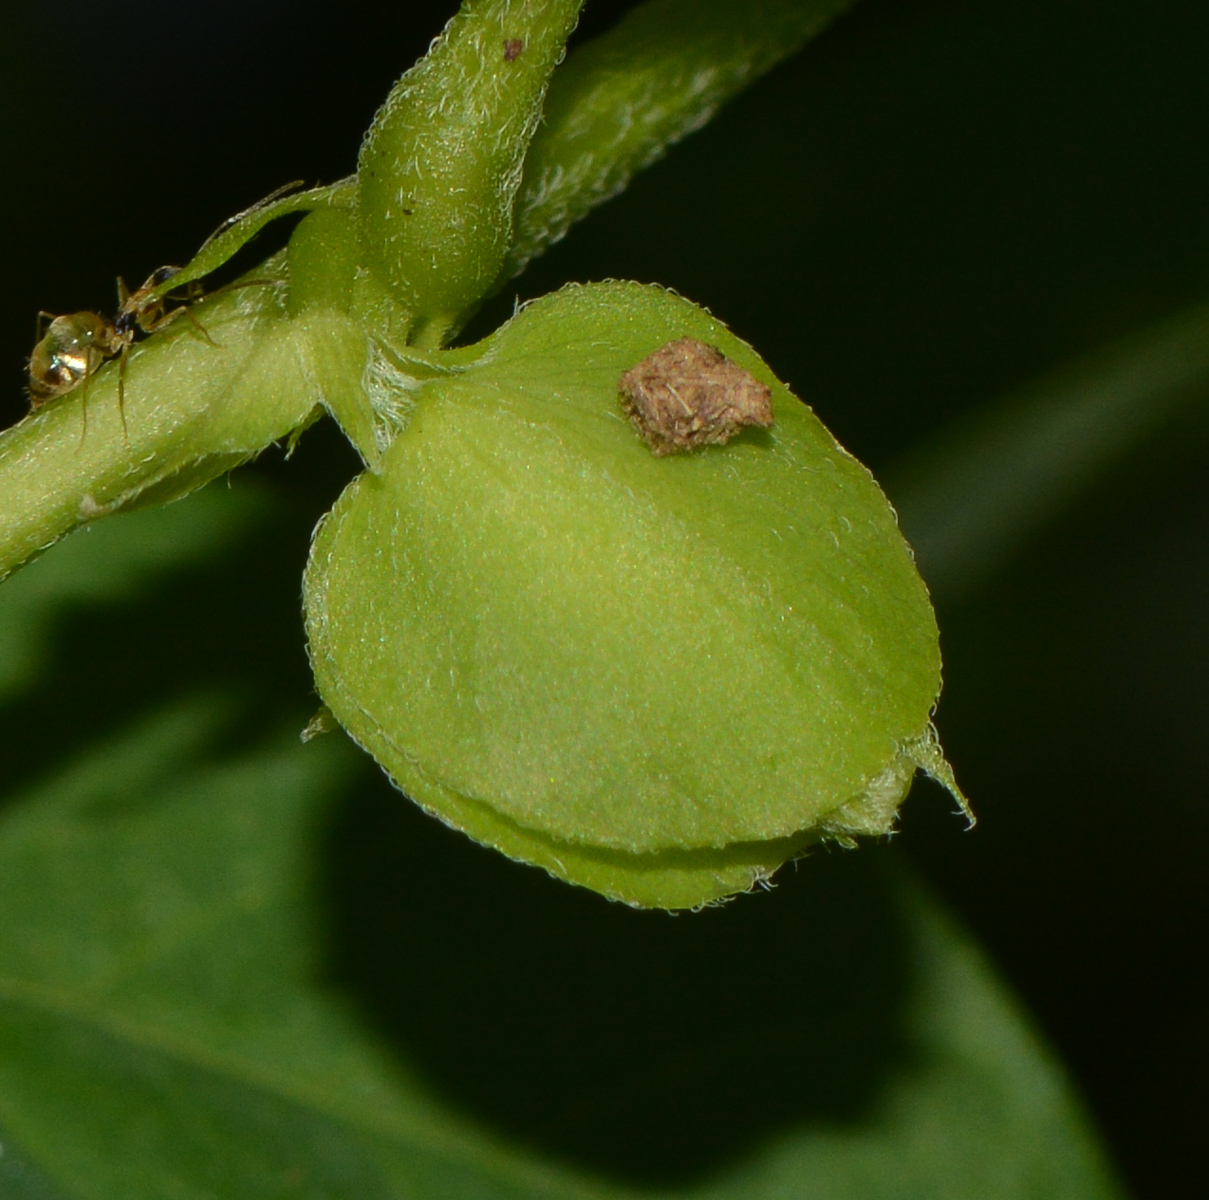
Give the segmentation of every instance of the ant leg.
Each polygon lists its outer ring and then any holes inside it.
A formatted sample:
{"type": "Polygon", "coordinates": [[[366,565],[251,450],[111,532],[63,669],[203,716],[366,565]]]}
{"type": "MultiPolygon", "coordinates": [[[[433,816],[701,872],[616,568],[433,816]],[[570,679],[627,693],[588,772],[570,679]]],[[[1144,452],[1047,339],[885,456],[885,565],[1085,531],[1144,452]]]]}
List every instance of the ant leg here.
{"type": "Polygon", "coordinates": [[[45,336],[46,328],[43,324],[44,320],[48,325],[56,318],[56,314],[49,313],[44,310],[40,310],[36,316],[35,337],[34,343],[35,347],[45,336]]]}
{"type": "Polygon", "coordinates": [[[215,341],[192,311],[192,305],[203,299],[211,299],[228,292],[251,286],[285,286],[285,280],[259,279],[234,283],[204,294],[196,280],[187,284],[185,296],[170,297],[166,299],[184,300],[178,307],[150,320],[139,319],[139,326],[144,333],[151,334],[159,331],[179,319],[182,315],[187,317],[198,334],[213,348],[221,348],[220,344],[215,341]]]}
{"type": "Polygon", "coordinates": [[[199,320],[189,307],[183,307],[177,310],[175,315],[182,313],[190,320],[196,330],[212,348],[220,348],[218,343],[216,343],[206,330],[199,320]]]}
{"type": "Polygon", "coordinates": [[[91,370],[84,376],[81,400],[82,426],[80,442],[77,451],[82,449],[86,438],[88,425],[87,418],[87,407],[88,393],[91,375],[91,370]]]}
{"type": "Polygon", "coordinates": [[[189,304],[185,304],[168,312],[153,321],[148,322],[140,326],[146,334],[151,334],[157,332],[176,321],[182,315],[188,318],[196,330],[211,347],[219,348],[219,344],[214,341],[191,310],[189,304]]]}
{"type": "Polygon", "coordinates": [[[120,356],[118,379],[118,401],[119,413],[123,431],[124,443],[129,444],[127,423],[124,407],[124,394],[129,346],[123,345],[120,356]]]}
{"type": "MultiPolygon", "coordinates": [[[[278,287],[279,288],[287,286],[285,280],[267,279],[254,279],[228,284],[204,295],[204,299],[209,300],[233,291],[256,286],[278,287]]],[[[191,318],[200,330],[200,323],[190,314],[191,318]]],[[[212,346],[216,344],[206,335],[212,346]]]]}
{"type": "Polygon", "coordinates": [[[209,292],[204,292],[197,281],[193,281],[186,286],[186,292],[184,296],[169,296],[164,299],[182,300],[187,304],[194,304],[202,300],[209,300],[233,291],[253,286],[286,287],[288,281],[280,279],[254,279],[230,283],[209,292]]]}

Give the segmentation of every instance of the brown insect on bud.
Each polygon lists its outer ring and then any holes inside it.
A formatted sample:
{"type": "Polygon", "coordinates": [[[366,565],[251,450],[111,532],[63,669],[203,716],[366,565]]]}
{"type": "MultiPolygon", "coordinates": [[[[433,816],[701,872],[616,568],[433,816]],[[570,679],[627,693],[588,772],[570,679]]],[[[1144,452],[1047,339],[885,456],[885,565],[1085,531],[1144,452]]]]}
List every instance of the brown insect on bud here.
{"type": "Polygon", "coordinates": [[[705,445],[725,443],[745,426],[770,427],[773,423],[770,388],[710,345],[688,336],[665,344],[623,374],[618,384],[622,406],[633,425],[657,456],[690,451],[705,445]]]}

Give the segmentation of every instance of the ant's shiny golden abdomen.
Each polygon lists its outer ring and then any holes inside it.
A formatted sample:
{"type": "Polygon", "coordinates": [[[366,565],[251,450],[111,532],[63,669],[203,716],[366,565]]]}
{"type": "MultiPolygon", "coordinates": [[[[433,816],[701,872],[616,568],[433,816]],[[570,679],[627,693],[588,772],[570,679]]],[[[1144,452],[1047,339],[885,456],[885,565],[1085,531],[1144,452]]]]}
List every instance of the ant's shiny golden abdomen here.
{"type": "Polygon", "coordinates": [[[80,312],[55,318],[32,351],[29,362],[29,389],[32,407],[36,407],[70,391],[95,371],[113,352],[111,323],[91,312],[80,312]]]}

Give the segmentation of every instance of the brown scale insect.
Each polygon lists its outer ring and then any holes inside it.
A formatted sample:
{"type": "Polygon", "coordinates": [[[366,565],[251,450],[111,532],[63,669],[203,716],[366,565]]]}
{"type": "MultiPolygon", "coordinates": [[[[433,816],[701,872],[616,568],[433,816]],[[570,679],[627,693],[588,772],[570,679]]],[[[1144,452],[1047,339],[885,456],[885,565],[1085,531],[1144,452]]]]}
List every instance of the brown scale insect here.
{"type": "Polygon", "coordinates": [[[687,337],[666,343],[622,375],[618,385],[623,411],[657,457],[727,442],[745,426],[767,428],[773,424],[770,388],[722,354],[718,349],[695,338],[687,337]]]}

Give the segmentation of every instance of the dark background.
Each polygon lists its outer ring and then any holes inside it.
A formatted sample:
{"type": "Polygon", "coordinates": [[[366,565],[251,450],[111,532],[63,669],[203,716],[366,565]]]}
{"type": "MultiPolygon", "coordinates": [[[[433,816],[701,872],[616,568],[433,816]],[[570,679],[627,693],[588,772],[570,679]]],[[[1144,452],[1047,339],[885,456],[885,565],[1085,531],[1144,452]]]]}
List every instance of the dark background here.
{"type": "MultiPolygon", "coordinates": [[[[1060,0],[866,0],[802,55],[787,63],[556,248],[476,321],[483,332],[522,299],[572,279],[633,278],[666,283],[725,318],[876,472],[933,430],[1073,355],[1209,295],[1208,7],[1167,0],[1139,4],[1060,0]]],[[[1072,1071],[1136,1195],[1153,1199],[1202,1196],[1209,1045],[1206,740],[1209,711],[1209,452],[1186,436],[1176,445],[1153,444],[1087,495],[978,593],[940,611],[947,665],[941,733],[982,822],[968,837],[929,787],[918,786],[895,844],[978,934],[1072,1071]]],[[[116,273],[135,283],[164,262],[182,263],[220,220],[292,178],[325,183],[351,172],[361,134],[393,80],[428,45],[453,3],[129,2],[99,13],[94,5],[10,0],[0,58],[4,311],[0,327],[0,416],[6,425],[24,412],[23,371],[37,311],[112,310],[116,273]]],[[[296,601],[308,530],[355,468],[339,438],[317,429],[287,470],[273,453],[255,467],[288,498],[292,517],[219,583],[182,577],[134,608],[64,631],[59,684],[8,724],[3,770],[16,779],[64,739],[84,741],[185,677],[237,679],[272,712],[310,702],[296,601]]],[[[590,921],[637,953],[592,899],[482,853],[420,818],[399,817],[367,774],[366,795],[332,830],[337,923],[374,910],[391,947],[390,905],[374,893],[366,854],[446,856],[495,920],[544,922],[548,938],[590,921]]],[[[723,936],[766,962],[814,887],[803,868],[771,897],[732,904],[723,936]]],[[[462,1102],[510,1126],[464,1060],[428,1064],[462,1102]]],[[[355,946],[336,955],[336,971],[370,999],[390,986],[363,966],[355,946]]],[[[533,1139],[595,1163],[606,1150],[548,1128],[533,1139]]],[[[579,36],[606,28],[628,4],[591,0],[579,36]]],[[[430,936],[466,939],[469,898],[430,936]]],[[[878,959],[889,987],[901,965],[878,959]]],[[[676,1177],[673,1160],[646,1175],[676,1177]]],[[[819,1068],[839,1088],[843,1069],[819,1068]]],[[[567,1067],[554,1046],[549,1070],[567,1067]]],[[[538,1115],[540,1095],[518,1107],[538,1115]]]]}

